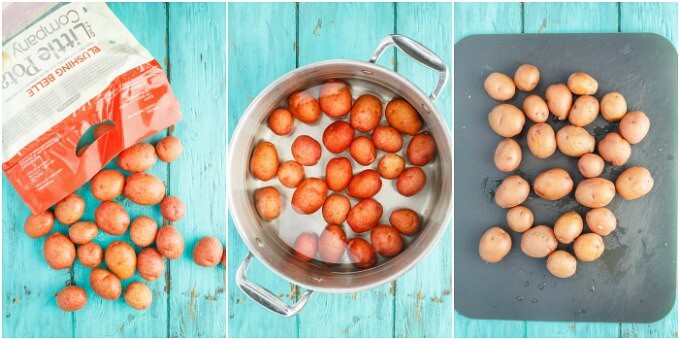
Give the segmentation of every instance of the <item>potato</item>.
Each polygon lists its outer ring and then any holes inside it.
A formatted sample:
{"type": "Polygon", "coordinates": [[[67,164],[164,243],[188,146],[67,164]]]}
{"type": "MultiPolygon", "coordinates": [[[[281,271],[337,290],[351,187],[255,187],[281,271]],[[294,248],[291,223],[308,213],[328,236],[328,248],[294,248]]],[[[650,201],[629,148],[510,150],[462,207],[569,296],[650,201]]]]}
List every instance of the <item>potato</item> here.
{"type": "Polygon", "coordinates": [[[556,137],[558,149],[564,154],[571,157],[579,157],[587,153],[592,153],[595,148],[595,138],[584,129],[580,127],[572,125],[567,125],[558,130],[556,137]]]}
{"type": "Polygon", "coordinates": [[[530,150],[533,155],[538,158],[541,159],[550,157],[556,151],[556,137],[553,129],[548,123],[538,123],[531,126],[527,132],[527,143],[530,150]]]}
{"type": "Polygon", "coordinates": [[[32,214],[25,220],[24,225],[24,231],[29,237],[34,238],[39,238],[48,234],[52,229],[54,225],[54,215],[51,211],[47,210],[39,214],[32,214]]]}
{"type": "Polygon", "coordinates": [[[516,71],[514,77],[514,81],[515,85],[519,90],[527,92],[532,91],[536,88],[540,78],[540,73],[538,68],[532,65],[528,64],[522,64],[516,71]]]}
{"type": "Polygon", "coordinates": [[[600,156],[593,153],[588,153],[583,155],[579,159],[578,164],[578,168],[581,174],[586,178],[592,178],[597,177],[603,172],[604,168],[604,160],[600,156]]]}
{"type": "Polygon", "coordinates": [[[556,250],[548,256],[547,263],[547,267],[550,273],[559,278],[567,278],[573,276],[576,270],[577,266],[577,262],[573,255],[566,251],[562,250],[556,250]]]}
{"type": "Polygon", "coordinates": [[[328,188],[326,182],[317,178],[307,178],[295,190],[292,197],[292,206],[295,211],[301,214],[311,214],[315,212],[320,208],[321,208],[326,199],[328,188]]]}
{"type": "Polygon", "coordinates": [[[368,198],[360,201],[352,207],[347,217],[347,223],[355,233],[362,233],[371,229],[377,225],[383,213],[383,208],[381,204],[372,198],[368,198]]]}
{"type": "Polygon", "coordinates": [[[299,91],[291,94],[288,100],[289,109],[295,118],[305,123],[310,124],[315,123],[321,118],[321,110],[319,104],[315,98],[308,93],[303,91],[299,91]]]}
{"type": "Polygon", "coordinates": [[[349,152],[352,158],[358,163],[365,166],[371,164],[376,160],[377,152],[372,140],[364,136],[359,136],[352,141],[349,148],[349,152]]]}
{"type": "Polygon", "coordinates": [[[263,181],[267,181],[273,178],[277,174],[279,163],[277,151],[274,145],[269,142],[260,142],[253,151],[249,164],[250,170],[254,177],[263,181]]]}
{"type": "Polygon", "coordinates": [[[574,242],[573,249],[577,259],[584,262],[588,262],[593,261],[600,257],[604,253],[605,246],[601,236],[597,234],[593,233],[587,233],[578,237],[574,242]]]}
{"type": "Polygon", "coordinates": [[[164,183],[160,179],[153,175],[139,172],[141,173],[135,173],[127,177],[124,192],[125,197],[140,205],[154,205],[160,203],[164,197],[166,188],[164,183]]]}
{"type": "Polygon", "coordinates": [[[561,215],[555,223],[553,232],[557,240],[561,243],[566,244],[570,244],[582,233],[583,227],[583,220],[581,216],[577,213],[572,211],[561,215]]]}
{"type": "Polygon", "coordinates": [[[585,73],[581,72],[572,73],[568,79],[567,85],[571,92],[577,95],[592,95],[596,93],[598,88],[598,82],[591,76],[585,73]]]}
{"type": "Polygon", "coordinates": [[[436,155],[436,143],[432,136],[426,132],[419,133],[414,136],[409,143],[407,149],[407,157],[410,163],[417,166],[422,166],[426,165],[432,161],[436,155]]]}
{"type": "Polygon", "coordinates": [[[158,225],[156,221],[149,217],[145,216],[140,216],[133,220],[130,226],[130,238],[132,243],[140,247],[146,247],[152,244],[155,240],[158,229],[158,225]]]}
{"type": "Polygon", "coordinates": [[[339,80],[329,80],[320,87],[319,104],[320,108],[324,113],[333,118],[338,118],[344,116],[349,113],[352,107],[352,96],[350,86],[346,82],[339,80]]]}
{"type": "Polygon", "coordinates": [[[144,310],[148,308],[151,304],[153,299],[151,291],[145,284],[138,282],[132,282],[127,287],[124,295],[124,299],[127,304],[131,307],[137,310],[144,310]]]}
{"type": "Polygon", "coordinates": [[[585,126],[593,122],[597,117],[599,113],[599,104],[598,99],[594,97],[589,95],[582,95],[577,98],[574,102],[572,107],[569,113],[568,119],[571,124],[577,126],[585,126]]]}
{"type": "Polygon", "coordinates": [[[87,296],[86,292],[83,288],[76,286],[72,285],[64,288],[57,294],[56,302],[58,307],[62,310],[66,312],[72,312],[81,309],[86,305],[87,301],[87,296]]]}
{"type": "Polygon", "coordinates": [[[137,269],[140,275],[144,280],[149,281],[154,281],[160,278],[163,274],[165,269],[165,265],[163,257],[155,248],[143,248],[139,253],[137,257],[137,269]]]}
{"type": "Polygon", "coordinates": [[[396,154],[392,153],[388,153],[381,158],[378,163],[377,170],[381,177],[388,179],[393,179],[397,178],[403,171],[405,167],[405,160],[400,156],[396,154]]]}
{"type": "Polygon", "coordinates": [[[166,163],[172,162],[179,158],[183,151],[183,147],[180,139],[174,136],[167,136],[158,141],[155,147],[156,154],[160,160],[166,163]]]}
{"type": "Polygon", "coordinates": [[[77,247],[77,256],[78,260],[82,265],[86,267],[93,268],[99,266],[103,260],[103,249],[97,244],[93,242],[89,242],[84,244],[77,247]]]}
{"type": "Polygon", "coordinates": [[[404,196],[409,197],[413,196],[420,192],[424,187],[426,183],[426,174],[421,168],[417,167],[412,167],[405,170],[401,173],[397,179],[397,191],[404,196]]]}
{"type": "Polygon", "coordinates": [[[322,214],[325,221],[330,224],[334,224],[341,225],[345,221],[350,210],[351,206],[350,202],[348,198],[340,194],[331,194],[325,201],[322,208],[322,214]]]}
{"type": "Polygon", "coordinates": [[[405,208],[400,208],[402,209],[397,209],[391,212],[389,220],[391,225],[397,229],[401,234],[407,235],[411,235],[415,234],[418,230],[420,225],[420,219],[417,213],[411,209],[405,208]]]}
{"type": "Polygon", "coordinates": [[[213,267],[220,263],[221,258],[223,253],[223,246],[220,240],[214,237],[210,237],[206,236],[201,238],[197,243],[194,248],[193,253],[193,259],[196,264],[200,266],[207,267],[213,267]]]}
{"type": "Polygon", "coordinates": [[[75,193],[70,194],[56,204],[54,208],[54,215],[61,224],[68,225],[72,224],[79,220],[83,215],[85,208],[85,202],[82,197],[75,193]]]}
{"type": "Polygon", "coordinates": [[[501,104],[494,107],[488,115],[488,120],[492,130],[502,137],[510,138],[515,136],[522,132],[525,122],[524,114],[516,107],[510,104],[501,104]]]}
{"type": "Polygon", "coordinates": [[[422,126],[422,122],[418,113],[412,105],[405,100],[397,97],[388,103],[385,109],[385,116],[388,124],[403,134],[413,136],[421,130],[422,126]]]}
{"type": "Polygon", "coordinates": [[[74,244],[79,244],[79,245],[87,243],[93,240],[97,235],[99,231],[98,227],[94,222],[84,221],[80,221],[71,225],[69,229],[69,237],[74,244]]]}
{"type": "Polygon", "coordinates": [[[510,99],[514,96],[516,88],[515,84],[511,78],[504,74],[497,72],[492,72],[486,79],[484,83],[484,87],[488,95],[492,98],[499,101],[505,101],[510,99]]]}
{"type": "Polygon", "coordinates": [[[554,168],[539,174],[533,182],[533,188],[535,193],[540,197],[547,200],[557,200],[566,196],[572,191],[574,183],[568,172],[559,168],[554,168]]]}
{"type": "Polygon", "coordinates": [[[294,118],[292,113],[288,109],[280,108],[275,110],[269,115],[268,120],[268,126],[275,134],[280,135],[288,135],[292,130],[294,126],[294,118]]]}
{"type": "Polygon", "coordinates": [[[181,234],[171,225],[166,225],[159,229],[156,238],[156,247],[160,254],[170,259],[175,259],[179,258],[182,254],[184,249],[184,241],[181,234]]]}
{"type": "Polygon", "coordinates": [[[549,114],[549,110],[547,105],[545,101],[538,95],[533,94],[526,97],[523,102],[522,108],[524,113],[528,119],[536,123],[542,123],[547,121],[549,114]]]}
{"type": "Polygon", "coordinates": [[[58,232],[57,232],[46,238],[43,248],[43,254],[49,266],[54,269],[59,270],[69,268],[75,260],[76,254],[76,250],[74,245],[70,239],[64,235],[58,232]]]}
{"type": "Polygon", "coordinates": [[[295,188],[304,180],[305,176],[304,170],[303,166],[295,161],[284,161],[279,167],[277,172],[277,176],[281,184],[289,188],[295,188]]]}
{"type": "Polygon", "coordinates": [[[620,120],[626,115],[627,109],[627,104],[625,99],[620,93],[616,92],[610,92],[603,96],[600,102],[600,111],[604,119],[609,122],[615,122],[620,120]]]}
{"type": "Polygon", "coordinates": [[[93,268],[90,273],[90,283],[94,292],[101,297],[108,300],[117,300],[120,296],[122,291],[120,279],[110,272],[101,268],[93,268]]]}
{"type": "Polygon", "coordinates": [[[349,120],[352,127],[357,130],[365,133],[369,132],[379,125],[382,115],[382,102],[375,96],[368,94],[364,94],[357,99],[352,107],[349,120]]]}
{"type": "Polygon", "coordinates": [[[318,246],[318,242],[317,237],[314,233],[306,232],[302,232],[296,239],[294,243],[293,251],[294,255],[303,260],[308,262],[312,260],[316,257],[318,246]]]}
{"type": "Polygon", "coordinates": [[[630,157],[631,153],[631,146],[620,134],[613,132],[607,134],[598,144],[598,152],[604,160],[609,162],[616,166],[624,165],[630,157]]]}
{"type": "Polygon", "coordinates": [[[497,146],[495,150],[494,157],[494,163],[497,169],[504,172],[510,172],[516,169],[520,165],[522,157],[522,150],[519,144],[515,140],[510,138],[506,138],[500,142],[497,146]]]}
{"type": "Polygon", "coordinates": [[[137,256],[133,248],[128,243],[121,241],[114,241],[108,245],[105,251],[104,259],[108,269],[120,279],[126,279],[131,277],[134,275],[137,265],[137,256]]]}
{"type": "Polygon", "coordinates": [[[529,194],[530,189],[529,184],[525,179],[517,175],[510,175],[503,180],[497,189],[494,198],[496,204],[502,208],[511,208],[521,204],[525,201],[529,194]]]}
{"type": "Polygon", "coordinates": [[[331,224],[326,227],[318,239],[317,243],[320,260],[324,262],[328,265],[331,265],[339,263],[346,250],[347,244],[347,239],[344,230],[338,225],[331,224]]]}
{"type": "Polygon", "coordinates": [[[377,194],[382,189],[382,182],[377,172],[372,169],[367,169],[354,176],[351,180],[348,187],[347,194],[352,197],[360,199],[370,198],[377,194]]]}
{"type": "Polygon", "coordinates": [[[325,178],[328,188],[329,189],[335,191],[342,191],[348,186],[351,179],[353,175],[351,162],[347,158],[343,157],[338,157],[330,160],[327,164],[325,172],[325,178]]]}
{"type": "Polygon", "coordinates": [[[340,153],[348,149],[354,139],[355,131],[350,124],[344,121],[336,121],[328,126],[324,131],[322,139],[324,146],[332,153],[340,153]]]}
{"type": "Polygon", "coordinates": [[[95,209],[95,221],[100,230],[111,235],[118,236],[123,235],[127,230],[130,223],[130,217],[126,211],[119,203],[112,201],[104,201],[95,209]]]}
{"type": "Polygon", "coordinates": [[[226,268],[226,247],[225,250],[223,252],[221,263],[223,268],[226,268]]]}
{"type": "Polygon", "coordinates": [[[616,180],[616,190],[621,197],[626,200],[633,200],[644,196],[650,192],[654,185],[654,181],[648,169],[638,166],[634,166],[627,169],[618,176],[616,180]]]}
{"type": "Polygon", "coordinates": [[[400,253],[403,248],[403,240],[401,235],[397,229],[388,225],[378,225],[372,229],[370,234],[371,244],[378,254],[388,257],[392,257],[400,253]]]}
{"type": "Polygon", "coordinates": [[[506,220],[509,228],[516,232],[524,232],[529,229],[533,226],[534,218],[533,212],[529,209],[523,206],[516,206],[508,210],[506,214],[506,220]]]}
{"type": "Polygon", "coordinates": [[[619,132],[623,138],[631,144],[636,144],[643,140],[650,128],[650,119],[641,111],[633,111],[628,113],[620,120],[619,127],[619,132]]]}
{"type": "Polygon", "coordinates": [[[395,128],[388,126],[379,126],[374,129],[372,134],[371,139],[376,148],[376,149],[390,153],[398,152],[402,149],[403,139],[400,133],[395,128]]]}
{"type": "Polygon", "coordinates": [[[115,170],[105,169],[97,173],[90,181],[90,189],[94,198],[95,198],[101,201],[109,201],[115,199],[123,193],[125,182],[125,176],[121,173],[115,170]]]}
{"type": "Polygon", "coordinates": [[[319,143],[311,137],[306,135],[301,135],[296,138],[291,146],[291,150],[293,157],[299,164],[307,166],[311,166],[316,165],[320,158],[322,153],[321,147],[319,143]]]}
{"type": "Polygon", "coordinates": [[[185,206],[182,200],[175,196],[167,196],[160,202],[160,211],[163,217],[167,220],[173,222],[179,221],[184,217],[185,213],[185,206]]]}
{"type": "Polygon", "coordinates": [[[141,142],[130,147],[122,151],[118,156],[117,165],[123,170],[129,172],[144,172],[152,168],[155,164],[157,160],[157,155],[154,146],[148,143],[141,142]]]}
{"type": "Polygon", "coordinates": [[[263,188],[256,190],[255,195],[255,202],[256,209],[261,218],[268,221],[275,219],[280,215],[282,208],[282,203],[281,196],[279,190],[272,186],[268,186],[263,188]]]}
{"type": "Polygon", "coordinates": [[[592,178],[590,179],[586,179],[582,181],[577,185],[575,193],[576,200],[583,205],[590,208],[598,208],[603,207],[610,203],[615,194],[615,187],[613,182],[603,178],[592,178]]]}
{"type": "Polygon", "coordinates": [[[539,225],[528,230],[522,234],[520,247],[523,253],[532,258],[543,258],[547,256],[557,248],[558,242],[554,235],[552,228],[544,225],[539,225]]]}
{"type": "Polygon", "coordinates": [[[509,252],[511,250],[512,242],[510,235],[498,226],[495,226],[488,229],[482,236],[479,243],[478,250],[479,254],[483,261],[491,263],[496,263],[501,261],[509,252]]]}
{"type": "Polygon", "coordinates": [[[377,259],[376,253],[370,243],[365,240],[361,238],[353,238],[348,241],[348,246],[347,250],[350,261],[358,268],[368,268],[372,266],[376,263],[377,259]]]}
{"type": "Polygon", "coordinates": [[[547,101],[547,105],[550,112],[560,120],[565,120],[567,117],[571,108],[573,99],[572,94],[567,86],[563,84],[554,84],[549,86],[546,90],[545,95],[547,101]]]}
{"type": "Polygon", "coordinates": [[[617,223],[616,218],[612,212],[608,209],[603,207],[601,208],[596,208],[589,211],[586,215],[586,222],[590,231],[602,236],[610,235],[609,234],[616,229],[617,223]]]}

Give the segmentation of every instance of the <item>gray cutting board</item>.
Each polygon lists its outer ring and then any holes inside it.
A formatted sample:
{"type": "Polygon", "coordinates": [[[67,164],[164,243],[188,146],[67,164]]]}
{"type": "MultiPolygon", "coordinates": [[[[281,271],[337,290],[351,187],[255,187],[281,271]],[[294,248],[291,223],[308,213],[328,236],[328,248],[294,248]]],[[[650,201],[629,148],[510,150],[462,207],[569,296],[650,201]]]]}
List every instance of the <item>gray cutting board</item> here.
{"type": "MultiPolygon", "coordinates": [[[[469,318],[562,321],[651,322],[664,317],[674,305],[676,288],[677,230],[677,135],[677,104],[678,85],[677,52],[665,38],[653,34],[555,34],[479,35],[467,37],[456,44],[454,66],[454,229],[455,261],[454,278],[455,310],[469,318]],[[512,77],[517,67],[527,62],[538,67],[541,73],[540,84],[534,92],[543,96],[548,85],[566,81],[571,72],[584,71],[599,81],[598,99],[610,91],[619,91],[627,100],[629,110],[643,110],[651,119],[651,129],[646,139],[632,147],[632,156],[626,165],[617,168],[608,163],[602,176],[612,180],[629,165],[647,166],[656,181],[650,194],[638,200],[626,201],[617,196],[608,206],[618,218],[618,229],[604,239],[606,251],[598,261],[587,263],[580,262],[575,276],[568,279],[555,279],[545,268],[545,259],[533,259],[524,255],[519,248],[520,234],[508,230],[505,220],[506,211],[493,204],[494,191],[506,174],[496,169],[493,163],[494,150],[501,138],[488,125],[488,112],[498,103],[486,95],[482,84],[489,73],[499,71],[512,77]],[[501,263],[488,264],[480,260],[477,249],[479,240],[485,229],[498,224],[512,234],[514,248],[501,263]]],[[[539,160],[531,155],[526,144],[527,123],[518,140],[523,149],[523,160],[517,172],[531,182],[541,172],[554,167],[566,168],[576,183],[584,178],[578,172],[575,159],[564,156],[558,151],[548,159],[539,160]]],[[[575,201],[573,193],[563,199],[551,202],[539,198],[532,192],[525,204],[534,212],[537,224],[552,225],[561,214],[575,209],[584,216],[587,211],[575,201]]],[[[601,117],[585,128],[599,140],[608,132],[614,130],[601,117]]],[[[519,91],[509,103],[519,106],[527,94],[519,91]]],[[[555,130],[566,124],[551,117],[549,122],[555,130]]]]}

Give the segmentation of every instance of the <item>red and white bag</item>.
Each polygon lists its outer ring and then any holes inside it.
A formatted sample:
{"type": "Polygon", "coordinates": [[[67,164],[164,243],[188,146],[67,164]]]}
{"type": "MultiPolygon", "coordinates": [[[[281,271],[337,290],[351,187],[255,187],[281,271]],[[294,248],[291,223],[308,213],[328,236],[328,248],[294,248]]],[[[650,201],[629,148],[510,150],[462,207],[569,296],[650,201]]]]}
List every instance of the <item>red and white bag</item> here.
{"type": "Polygon", "coordinates": [[[83,185],[120,152],[142,140],[178,122],[181,118],[178,102],[160,65],[116,17],[104,3],[45,4],[15,4],[3,5],[2,147],[3,171],[33,213],[42,212],[83,185]],[[97,138],[87,147],[77,150],[80,140],[92,127],[97,138]]]}

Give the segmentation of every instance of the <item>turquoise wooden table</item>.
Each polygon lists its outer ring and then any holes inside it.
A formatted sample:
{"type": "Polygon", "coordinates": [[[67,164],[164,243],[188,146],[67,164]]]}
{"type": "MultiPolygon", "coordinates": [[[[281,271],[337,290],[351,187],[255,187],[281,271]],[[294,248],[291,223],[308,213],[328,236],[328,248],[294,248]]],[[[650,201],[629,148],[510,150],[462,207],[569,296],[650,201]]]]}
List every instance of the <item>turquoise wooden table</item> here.
{"type": "MultiPolygon", "coordinates": [[[[566,33],[589,32],[653,32],[663,35],[677,47],[678,10],[677,3],[501,3],[455,3],[454,8],[454,37],[456,42],[469,35],[488,33],[566,33]]],[[[525,322],[521,321],[493,321],[468,319],[455,312],[454,337],[674,337],[678,336],[678,312],[676,299],[675,308],[663,319],[652,324],[604,323],[525,322]]]]}
{"type": "MultiPolygon", "coordinates": [[[[425,4],[417,3],[280,3],[272,4],[233,3],[228,5],[229,103],[229,132],[233,131],[250,101],[272,81],[299,66],[322,60],[340,58],[367,60],[381,39],[389,34],[400,33],[415,39],[433,50],[451,65],[451,3],[425,4]]],[[[248,251],[230,219],[229,230],[229,337],[448,337],[452,336],[451,259],[451,230],[450,226],[434,250],[418,266],[396,281],[369,291],[352,294],[313,294],[308,304],[298,316],[287,319],[269,312],[245,296],[234,284],[234,274],[248,251]]],[[[384,57],[379,64],[398,71],[427,91],[435,84],[437,76],[398,52],[393,58],[384,57]]],[[[274,274],[256,261],[249,269],[249,278],[269,289],[290,304],[298,298],[299,290],[274,274]]],[[[437,101],[439,109],[451,125],[451,89],[449,84],[437,101]]]]}
{"type": "MultiPolygon", "coordinates": [[[[103,300],[92,292],[89,282],[89,269],[77,263],[69,270],[56,271],[49,268],[42,255],[44,239],[34,240],[23,234],[23,222],[30,212],[3,175],[3,205],[2,235],[3,241],[3,337],[226,337],[226,323],[225,270],[221,267],[207,268],[196,266],[191,259],[192,248],[200,237],[210,235],[225,240],[226,140],[225,136],[226,116],[225,59],[226,5],[222,3],[199,4],[187,3],[110,3],[110,7],[127,27],[164,67],[179,100],[184,117],[175,127],[150,138],[151,143],[168,134],[178,136],[183,142],[184,152],[178,160],[168,165],[159,161],[151,171],[168,185],[168,193],[180,197],[187,207],[186,218],[174,224],[182,234],[186,244],[183,257],[166,263],[166,276],[149,284],[153,294],[153,303],[147,310],[137,311],[126,305],[122,298],[116,301],[103,300]],[[63,313],[55,304],[55,294],[69,282],[88,289],[88,305],[75,313],[63,313]]],[[[161,222],[158,207],[142,207],[118,197],[133,218],[143,213],[161,222]]],[[[85,220],[93,220],[93,213],[98,203],[86,187],[76,191],[86,199],[85,220]]],[[[100,233],[95,240],[104,247],[115,238],[100,233]]],[[[143,280],[137,275],[123,282],[123,288],[133,281],[143,280]]],[[[55,231],[66,232],[66,226],[55,224],[55,231]]],[[[115,162],[106,168],[114,168],[115,162]]]]}

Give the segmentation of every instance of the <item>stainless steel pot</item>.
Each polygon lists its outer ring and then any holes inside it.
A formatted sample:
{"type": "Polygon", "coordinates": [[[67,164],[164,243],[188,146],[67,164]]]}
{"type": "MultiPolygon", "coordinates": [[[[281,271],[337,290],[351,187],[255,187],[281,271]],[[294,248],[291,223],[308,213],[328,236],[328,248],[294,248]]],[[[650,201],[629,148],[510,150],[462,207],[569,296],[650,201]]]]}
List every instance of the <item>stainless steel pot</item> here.
{"type": "MultiPolygon", "coordinates": [[[[383,39],[368,62],[337,59],[310,64],[292,71],[273,82],[254,99],[242,116],[232,136],[229,158],[230,170],[230,189],[229,193],[230,211],[236,227],[250,251],[236,273],[236,283],[245,294],[269,310],[288,317],[295,315],[302,309],[313,291],[336,293],[356,292],[373,288],[395,280],[413,267],[433,249],[448,225],[452,206],[452,147],[449,128],[433,103],[448,81],[448,69],[442,59],[417,42],[400,35],[391,35],[383,39]],[[424,129],[429,131],[436,141],[438,154],[434,161],[423,168],[428,176],[426,187],[415,197],[406,198],[396,193],[394,181],[383,180],[383,188],[376,198],[386,208],[380,223],[388,224],[390,209],[403,206],[416,210],[421,215],[421,227],[419,233],[406,239],[405,249],[393,259],[382,259],[372,268],[360,270],[348,264],[331,267],[302,261],[292,254],[290,245],[300,232],[309,230],[318,233],[326,226],[320,212],[310,215],[298,215],[289,207],[293,190],[281,186],[276,178],[266,182],[254,180],[248,169],[249,159],[254,146],[264,139],[276,145],[281,160],[293,159],[289,150],[294,137],[305,133],[319,140],[325,127],[332,121],[324,115],[319,123],[310,126],[297,121],[291,136],[283,137],[273,134],[267,126],[267,117],[274,109],[285,105],[287,97],[294,92],[315,87],[330,79],[341,79],[350,83],[355,99],[357,94],[372,93],[386,103],[394,97],[404,98],[417,109],[424,122],[424,129]],[[396,47],[418,62],[438,73],[438,82],[429,97],[411,82],[394,71],[375,64],[384,51],[392,46],[396,47]],[[253,255],[267,267],[286,280],[307,289],[294,305],[289,306],[268,290],[246,278],[247,269],[253,255]],[[266,222],[260,219],[254,207],[253,194],[256,188],[275,184],[283,194],[284,210],[278,220],[266,222]]],[[[322,178],[327,159],[338,156],[325,151],[317,167],[305,167],[306,176],[322,178]]],[[[367,168],[354,163],[354,172],[367,168]]]]}

